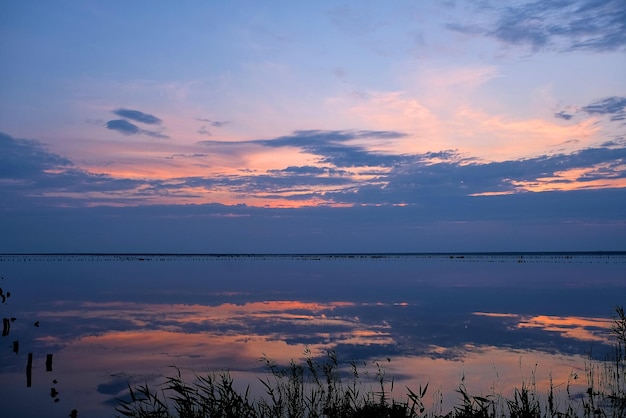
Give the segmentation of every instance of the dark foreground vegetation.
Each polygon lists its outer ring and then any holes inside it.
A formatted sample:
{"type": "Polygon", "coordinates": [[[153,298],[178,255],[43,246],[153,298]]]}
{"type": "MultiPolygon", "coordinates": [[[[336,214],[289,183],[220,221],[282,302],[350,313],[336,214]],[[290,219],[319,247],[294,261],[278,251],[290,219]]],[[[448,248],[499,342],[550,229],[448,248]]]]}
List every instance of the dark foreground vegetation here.
{"type": "Polygon", "coordinates": [[[233,380],[228,373],[211,374],[204,376],[197,376],[193,382],[185,382],[178,370],[173,376],[167,377],[158,391],[145,386],[129,387],[129,398],[119,401],[116,410],[119,417],[186,418],[248,417],[253,418],[348,418],[357,417],[406,418],[493,418],[508,417],[515,418],[626,417],[626,317],[623,307],[617,307],[613,325],[614,349],[604,362],[586,364],[588,387],[584,394],[571,394],[568,387],[563,400],[552,385],[546,394],[539,393],[532,383],[520,385],[510,398],[495,393],[487,396],[474,396],[462,382],[458,389],[459,401],[450,411],[443,411],[443,405],[427,407],[424,400],[429,387],[407,388],[404,397],[395,398],[393,379],[387,379],[381,364],[376,361],[376,382],[374,386],[363,384],[356,362],[350,363],[348,373],[341,367],[334,352],[329,352],[326,360],[319,362],[312,359],[309,352],[303,364],[292,363],[285,367],[279,367],[270,360],[265,360],[269,373],[260,380],[266,395],[251,399],[248,389],[242,393],[234,388],[233,380]]]}

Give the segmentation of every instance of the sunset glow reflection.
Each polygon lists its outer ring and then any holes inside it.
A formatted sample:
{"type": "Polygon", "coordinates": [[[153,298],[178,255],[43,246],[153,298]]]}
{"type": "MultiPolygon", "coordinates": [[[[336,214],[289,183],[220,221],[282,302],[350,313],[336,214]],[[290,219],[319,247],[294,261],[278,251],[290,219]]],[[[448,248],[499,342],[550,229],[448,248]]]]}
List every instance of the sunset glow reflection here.
{"type": "Polygon", "coordinates": [[[510,318],[516,320],[518,329],[530,328],[534,328],[549,332],[554,332],[558,333],[565,338],[571,338],[583,341],[597,341],[609,344],[610,330],[613,322],[605,318],[567,317],[562,317],[542,315],[534,316],[524,316],[515,314],[474,312],[474,315],[498,318],[510,318]]]}

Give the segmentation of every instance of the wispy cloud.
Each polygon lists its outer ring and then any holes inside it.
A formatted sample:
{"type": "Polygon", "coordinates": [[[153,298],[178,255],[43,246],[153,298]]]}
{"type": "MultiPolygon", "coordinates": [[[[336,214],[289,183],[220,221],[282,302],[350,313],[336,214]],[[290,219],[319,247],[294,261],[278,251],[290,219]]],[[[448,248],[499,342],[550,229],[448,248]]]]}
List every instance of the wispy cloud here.
{"type": "Polygon", "coordinates": [[[162,120],[153,115],[141,112],[141,111],[129,109],[120,108],[111,112],[118,116],[129,119],[146,124],[161,124],[162,120]]]}
{"type": "Polygon", "coordinates": [[[610,120],[615,121],[619,121],[626,120],[626,97],[610,97],[594,102],[581,108],[583,109],[581,110],[591,115],[597,114],[604,115],[610,115],[610,120]]]}
{"type": "Polygon", "coordinates": [[[168,136],[157,131],[148,130],[140,128],[136,125],[123,119],[109,120],[105,125],[108,129],[116,131],[124,135],[135,135],[140,134],[159,139],[168,139],[168,136]]]}
{"type": "Polygon", "coordinates": [[[197,132],[198,134],[207,136],[211,136],[212,134],[204,125],[200,127],[197,132]]]}
{"type": "Polygon", "coordinates": [[[626,120],[626,97],[620,96],[613,96],[597,100],[585,106],[572,107],[568,109],[556,112],[554,116],[561,119],[570,120],[577,114],[582,114],[590,116],[594,116],[596,115],[603,116],[608,115],[610,121],[622,121],[626,120]]]}
{"type": "Polygon", "coordinates": [[[626,3],[620,0],[539,0],[504,7],[486,2],[478,2],[478,12],[495,16],[491,23],[479,24],[460,22],[451,22],[446,25],[448,29],[470,35],[491,37],[507,44],[529,46],[535,51],[548,50],[557,50],[563,52],[580,50],[592,52],[600,52],[622,50],[626,47],[626,3]]]}
{"type": "Polygon", "coordinates": [[[561,119],[566,120],[570,120],[574,117],[573,116],[572,114],[565,111],[559,111],[554,114],[555,117],[561,119]]]}
{"type": "Polygon", "coordinates": [[[168,139],[168,136],[158,131],[139,128],[139,126],[127,120],[127,119],[149,125],[160,125],[162,120],[153,115],[144,113],[140,111],[121,108],[113,111],[112,113],[126,119],[118,119],[107,121],[105,125],[107,129],[113,130],[127,136],[140,134],[159,139],[168,139]]]}
{"type": "Polygon", "coordinates": [[[215,127],[220,128],[225,126],[229,124],[231,122],[229,121],[221,121],[213,120],[205,118],[196,118],[196,120],[203,122],[207,122],[211,127],[215,127]]]}
{"type": "Polygon", "coordinates": [[[195,120],[202,122],[206,122],[206,125],[202,125],[197,131],[198,134],[206,136],[212,136],[212,131],[208,128],[222,128],[231,123],[230,121],[225,121],[213,120],[206,118],[195,118],[195,120]]]}
{"type": "Polygon", "coordinates": [[[106,123],[107,129],[114,130],[125,135],[134,135],[140,133],[140,128],[136,125],[123,119],[117,119],[115,120],[111,120],[106,123]]]}

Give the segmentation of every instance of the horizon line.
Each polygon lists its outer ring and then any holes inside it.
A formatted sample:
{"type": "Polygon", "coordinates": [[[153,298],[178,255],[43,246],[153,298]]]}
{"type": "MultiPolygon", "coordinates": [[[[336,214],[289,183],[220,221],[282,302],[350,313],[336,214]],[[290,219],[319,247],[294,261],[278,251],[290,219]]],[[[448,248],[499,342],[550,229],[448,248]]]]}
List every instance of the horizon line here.
{"type": "Polygon", "coordinates": [[[466,251],[453,251],[415,252],[303,252],[293,253],[271,252],[226,252],[222,253],[212,252],[208,253],[196,252],[115,252],[38,252],[0,253],[0,257],[5,256],[182,256],[241,257],[306,257],[313,256],[336,257],[363,256],[496,256],[551,255],[556,256],[575,255],[579,256],[590,255],[600,256],[605,255],[626,255],[626,250],[596,250],[594,251],[466,251]]]}

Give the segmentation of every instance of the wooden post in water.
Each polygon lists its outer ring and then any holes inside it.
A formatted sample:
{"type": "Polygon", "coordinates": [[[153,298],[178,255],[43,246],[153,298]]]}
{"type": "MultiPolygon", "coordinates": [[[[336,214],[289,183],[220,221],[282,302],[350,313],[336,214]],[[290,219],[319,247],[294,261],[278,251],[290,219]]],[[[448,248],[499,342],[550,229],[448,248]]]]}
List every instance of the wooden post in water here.
{"type": "Polygon", "coordinates": [[[8,336],[10,331],[10,319],[8,318],[3,318],[3,329],[2,336],[8,336]]]}
{"type": "Polygon", "coordinates": [[[53,354],[47,354],[46,359],[46,372],[52,372],[52,368],[53,354]]]}
{"type": "Polygon", "coordinates": [[[28,355],[28,359],[26,369],[27,383],[27,387],[31,387],[32,385],[32,365],[33,355],[34,354],[30,353],[28,355]]]}

